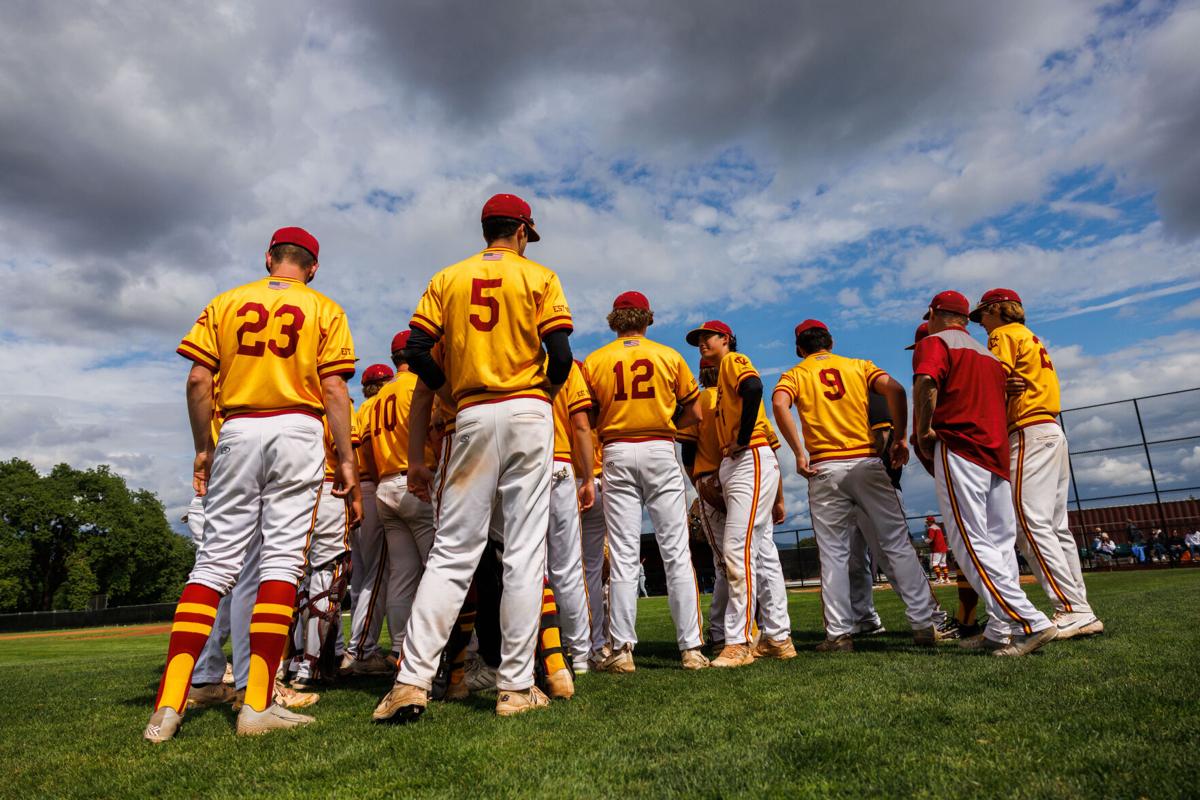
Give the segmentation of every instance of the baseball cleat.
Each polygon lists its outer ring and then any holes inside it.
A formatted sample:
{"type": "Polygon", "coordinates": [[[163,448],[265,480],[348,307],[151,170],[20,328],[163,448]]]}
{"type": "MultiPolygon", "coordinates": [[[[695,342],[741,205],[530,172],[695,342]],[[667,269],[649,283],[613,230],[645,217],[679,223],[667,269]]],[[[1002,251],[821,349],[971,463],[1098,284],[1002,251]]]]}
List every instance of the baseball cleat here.
{"type": "Polygon", "coordinates": [[[816,652],[854,652],[854,647],[852,637],[848,633],[831,638],[827,638],[814,647],[816,652]]]}
{"type": "Polygon", "coordinates": [[[247,705],[243,705],[238,715],[236,733],[240,736],[252,736],[265,734],[273,731],[299,727],[315,721],[313,717],[295,713],[274,702],[262,711],[256,711],[247,705]]]}
{"type": "Polygon", "coordinates": [[[372,715],[372,720],[377,723],[405,723],[417,720],[425,711],[428,701],[428,695],[427,691],[419,687],[397,682],[384,698],[379,702],[372,715]]]}
{"type": "Polygon", "coordinates": [[[535,686],[523,691],[501,690],[497,698],[496,711],[497,716],[511,716],[547,706],[551,703],[548,697],[535,686]]]}
{"type": "Polygon", "coordinates": [[[711,666],[711,662],[702,652],[700,647],[694,648],[682,651],[681,656],[682,667],[686,670],[699,670],[707,668],[711,666]]]}
{"type": "Polygon", "coordinates": [[[624,647],[615,651],[601,662],[597,667],[597,671],[619,674],[631,673],[635,671],[635,667],[631,649],[624,647]]]}
{"type": "Polygon", "coordinates": [[[394,675],[396,667],[388,661],[387,657],[380,653],[376,653],[364,659],[355,660],[351,666],[351,673],[355,675],[394,675]]]}
{"type": "Polygon", "coordinates": [[[997,651],[1009,645],[1008,641],[999,641],[989,638],[983,632],[975,635],[964,638],[959,641],[958,648],[966,650],[982,650],[992,652],[997,651]]]}
{"type": "Polygon", "coordinates": [[[465,668],[465,678],[467,687],[471,692],[490,691],[496,689],[496,670],[488,665],[480,659],[477,658],[468,662],[465,668]]]}
{"type": "Polygon", "coordinates": [[[873,636],[882,634],[886,632],[886,628],[879,619],[876,620],[856,623],[852,626],[851,635],[873,636]]]}
{"type": "Polygon", "coordinates": [[[953,637],[943,632],[938,626],[931,626],[913,631],[913,635],[914,643],[919,646],[933,646],[950,641],[953,637]]]}
{"type": "Polygon", "coordinates": [[[316,693],[297,691],[284,685],[282,681],[277,680],[274,685],[273,702],[286,708],[303,708],[314,704],[320,699],[320,695],[316,693]]]}
{"type": "Polygon", "coordinates": [[[338,677],[346,677],[353,674],[353,665],[355,662],[355,658],[349,653],[345,653],[341,658],[337,672],[338,677]]]}
{"type": "Polygon", "coordinates": [[[710,662],[713,668],[735,668],[753,664],[755,659],[750,646],[746,644],[727,644],[718,656],[710,662]]]}
{"type": "Polygon", "coordinates": [[[793,640],[789,636],[782,639],[774,640],[763,637],[752,653],[755,658],[787,660],[798,656],[793,640]]]}
{"type": "Polygon", "coordinates": [[[961,635],[961,629],[954,619],[946,619],[935,626],[938,631],[938,642],[943,643],[960,639],[961,635]]]}
{"type": "Polygon", "coordinates": [[[1057,627],[1052,625],[1042,630],[1022,637],[1016,638],[1008,645],[992,652],[992,656],[1023,656],[1033,652],[1056,638],[1058,633],[1057,627]]]}
{"type": "Polygon", "coordinates": [[[1058,632],[1056,639],[1066,639],[1103,633],[1104,629],[1103,622],[1093,614],[1085,612],[1064,612],[1060,611],[1055,614],[1052,620],[1057,628],[1058,632]]]}
{"type": "Polygon", "coordinates": [[[156,744],[165,742],[173,738],[181,725],[182,717],[175,709],[168,707],[163,707],[153,713],[143,733],[143,739],[156,744]]]}
{"type": "Polygon", "coordinates": [[[189,691],[186,704],[189,709],[202,709],[223,704],[231,704],[237,700],[238,695],[235,689],[222,683],[200,685],[193,685],[189,691]]]}
{"type": "Polygon", "coordinates": [[[563,668],[548,676],[546,680],[549,697],[555,699],[569,699],[575,694],[574,681],[574,677],[569,669],[563,668]]]}
{"type": "Polygon", "coordinates": [[[464,678],[456,682],[452,680],[447,686],[442,699],[447,702],[452,702],[466,700],[470,695],[470,691],[464,678]]]}

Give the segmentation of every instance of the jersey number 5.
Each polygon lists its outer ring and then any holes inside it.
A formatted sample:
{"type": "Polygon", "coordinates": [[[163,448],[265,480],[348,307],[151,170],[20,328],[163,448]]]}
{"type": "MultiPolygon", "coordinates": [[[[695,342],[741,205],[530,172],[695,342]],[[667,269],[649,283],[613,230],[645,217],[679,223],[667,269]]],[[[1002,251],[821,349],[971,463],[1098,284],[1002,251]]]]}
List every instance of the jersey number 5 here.
{"type": "Polygon", "coordinates": [[[655,397],[655,388],[646,386],[654,375],[654,365],[649,359],[636,359],[630,366],[630,372],[632,377],[630,394],[626,394],[625,377],[625,366],[623,362],[617,362],[613,368],[616,381],[616,391],[614,395],[614,401],[624,401],[630,399],[646,399],[655,397]]]}
{"type": "Polygon", "coordinates": [[[830,387],[828,391],[823,392],[824,397],[831,400],[837,400],[842,398],[846,393],[843,381],[839,370],[833,368],[822,370],[818,373],[821,383],[827,387],[830,387]]]}
{"type": "Polygon", "coordinates": [[[293,355],[296,350],[300,331],[305,321],[305,316],[302,310],[295,306],[284,304],[275,309],[273,315],[260,303],[248,302],[239,308],[236,315],[239,319],[253,315],[256,319],[244,321],[237,331],[238,354],[259,357],[263,356],[267,349],[281,358],[287,358],[293,355]],[[248,341],[247,335],[257,334],[263,331],[272,317],[280,322],[278,331],[269,335],[267,339],[248,341]],[[284,344],[280,346],[276,340],[277,336],[287,337],[284,344]],[[282,322],[285,317],[290,321],[282,322]]]}
{"type": "Polygon", "coordinates": [[[500,309],[497,298],[484,294],[484,290],[498,288],[502,285],[502,278],[488,279],[477,278],[472,280],[471,305],[482,307],[488,311],[486,318],[477,313],[470,314],[469,321],[474,328],[482,332],[489,332],[495,328],[499,321],[500,309]]]}

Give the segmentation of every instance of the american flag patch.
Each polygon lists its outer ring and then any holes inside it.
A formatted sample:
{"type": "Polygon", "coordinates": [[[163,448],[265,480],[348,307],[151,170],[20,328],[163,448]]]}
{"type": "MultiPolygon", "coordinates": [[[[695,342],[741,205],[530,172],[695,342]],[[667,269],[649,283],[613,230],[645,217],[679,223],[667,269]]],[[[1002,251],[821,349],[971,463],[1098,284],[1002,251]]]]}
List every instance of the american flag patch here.
{"type": "Polygon", "coordinates": [[[284,290],[289,288],[291,284],[287,283],[289,282],[272,280],[268,282],[268,288],[278,290],[284,290]]]}
{"type": "Polygon", "coordinates": [[[483,254],[483,260],[490,261],[497,261],[502,260],[503,254],[496,252],[487,252],[483,254]]]}
{"type": "Polygon", "coordinates": [[[635,339],[626,339],[623,343],[626,348],[640,346],[640,341],[635,339]]]}

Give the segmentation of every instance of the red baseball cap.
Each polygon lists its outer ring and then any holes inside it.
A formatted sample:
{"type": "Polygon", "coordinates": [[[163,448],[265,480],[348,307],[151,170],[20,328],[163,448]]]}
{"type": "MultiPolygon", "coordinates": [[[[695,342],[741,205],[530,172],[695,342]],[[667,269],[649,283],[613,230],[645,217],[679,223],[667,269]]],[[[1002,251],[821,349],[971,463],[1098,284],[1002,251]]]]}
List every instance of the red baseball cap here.
{"type": "Polygon", "coordinates": [[[374,364],[365,369],[362,374],[361,379],[363,385],[370,383],[389,380],[393,378],[394,374],[392,368],[385,364],[374,364]]]}
{"type": "Polygon", "coordinates": [[[531,209],[528,203],[521,198],[512,194],[503,193],[494,195],[484,204],[481,215],[481,221],[491,218],[508,218],[523,222],[527,226],[528,238],[529,242],[536,242],[540,240],[540,236],[535,228],[535,224],[531,216],[531,209]]]}
{"type": "Polygon", "coordinates": [[[979,302],[969,315],[970,320],[977,323],[981,321],[982,310],[986,307],[993,304],[1006,301],[1012,301],[1020,304],[1022,302],[1018,294],[1014,291],[1010,289],[1000,288],[995,288],[985,292],[979,302]]]}
{"type": "Polygon", "coordinates": [[[302,248],[309,252],[316,260],[319,256],[319,244],[316,238],[301,227],[285,227],[279,229],[272,235],[268,249],[280,244],[291,244],[302,248]]]}
{"type": "Polygon", "coordinates": [[[627,291],[617,296],[613,303],[613,309],[629,308],[650,311],[650,306],[649,301],[642,293],[635,291],[627,291]]]}
{"type": "Polygon", "coordinates": [[[705,332],[725,335],[731,337],[733,336],[733,332],[729,326],[722,322],[717,320],[711,320],[706,322],[689,332],[686,337],[686,340],[689,345],[698,346],[700,335],[705,332]]]}
{"type": "Polygon", "coordinates": [[[813,319],[806,319],[795,327],[794,333],[796,337],[807,330],[818,329],[824,330],[828,332],[828,327],[821,321],[813,319]]]}
{"type": "Polygon", "coordinates": [[[938,311],[943,310],[967,316],[970,310],[970,304],[966,297],[957,291],[947,290],[937,294],[931,301],[923,319],[928,320],[932,311],[938,311]]]}
{"type": "Polygon", "coordinates": [[[915,330],[913,343],[905,348],[905,350],[915,350],[916,344],[929,335],[929,330],[928,323],[922,322],[915,330]]]}
{"type": "Polygon", "coordinates": [[[411,331],[409,330],[404,330],[397,333],[393,338],[391,344],[391,352],[394,354],[406,348],[408,343],[411,331]]]}

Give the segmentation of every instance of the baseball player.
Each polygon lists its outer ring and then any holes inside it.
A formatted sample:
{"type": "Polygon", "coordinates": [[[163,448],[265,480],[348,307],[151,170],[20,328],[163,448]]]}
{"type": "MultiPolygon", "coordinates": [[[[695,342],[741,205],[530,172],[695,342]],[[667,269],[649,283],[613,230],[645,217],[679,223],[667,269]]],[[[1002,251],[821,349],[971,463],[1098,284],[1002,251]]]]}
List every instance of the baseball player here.
{"type": "MultiPolygon", "coordinates": [[[[756,594],[761,575],[758,566],[772,534],[771,511],[780,487],[779,465],[770,446],[769,428],[762,402],[762,380],[747,356],[737,351],[737,341],[728,325],[713,319],[687,333],[687,344],[698,347],[701,358],[713,359],[719,366],[714,404],[716,436],[721,458],[718,474],[725,508],[725,523],[719,535],[728,589],[723,629],[725,644],[719,655],[711,662],[714,667],[735,668],[753,663],[755,657],[752,647],[756,594]]],[[[768,622],[774,628],[782,628],[784,636],[760,643],[760,651],[768,648],[774,658],[789,658],[795,656],[785,605],[782,618],[768,622]]]]}
{"type": "MultiPolygon", "coordinates": [[[[431,504],[408,491],[410,417],[413,395],[418,379],[410,369],[404,354],[411,333],[407,330],[396,333],[390,346],[396,375],[377,395],[371,409],[370,428],[363,432],[368,472],[376,477],[378,514],[385,533],[387,559],[386,610],[393,657],[398,657],[417,588],[434,539],[435,528],[431,504]]],[[[425,447],[419,454],[425,466],[433,466],[433,451],[425,447]]]]}
{"type": "Polygon", "coordinates": [[[260,581],[249,629],[249,672],[244,704],[238,716],[238,734],[251,735],[308,723],[312,718],[290,712],[271,701],[274,679],[286,643],[296,598],[296,585],[304,566],[304,538],[323,478],[324,451],[322,417],[327,415],[340,460],[333,492],[352,501],[354,524],[362,512],[351,439],[350,402],[344,379],[354,373],[354,348],[344,312],[336,303],[307,287],[318,269],[318,241],[301,228],[282,228],[273,235],[266,256],[268,277],[223,293],[210,302],[177,350],[194,363],[188,378],[187,399],[196,453],[193,482],[197,493],[205,497],[205,539],[175,612],[164,673],[144,738],[161,743],[173,737],[180,726],[193,667],[212,628],[219,600],[236,582],[247,548],[258,530],[262,535],[260,581]],[[215,444],[211,434],[213,374],[220,373],[219,407],[224,421],[215,444]]]}
{"type": "MultiPolygon", "coordinates": [[[[339,669],[339,675],[357,675],[394,674],[394,664],[389,662],[380,649],[378,644],[384,618],[387,578],[387,549],[376,501],[376,483],[368,471],[365,451],[359,460],[359,479],[363,504],[362,523],[351,531],[351,554],[350,593],[353,605],[350,635],[339,669]]],[[[385,364],[372,364],[362,373],[362,386],[365,400],[358,410],[355,421],[359,432],[370,427],[373,404],[379,392],[394,376],[392,367],[385,364]]]]}
{"type": "MultiPolygon", "coordinates": [[[[679,431],[684,466],[699,494],[697,512],[705,537],[713,551],[715,577],[709,614],[709,636],[715,653],[719,654],[725,645],[725,617],[728,607],[729,583],[725,573],[725,557],[722,547],[726,518],[724,500],[718,473],[722,458],[717,428],[716,393],[720,364],[715,357],[701,358],[699,373],[702,387],[699,402],[703,413],[700,424],[679,431]]],[[[758,552],[755,567],[757,578],[755,585],[756,615],[762,634],[754,657],[789,659],[797,654],[791,640],[785,581],[776,545],[771,535],[758,552]]],[[[783,492],[779,490],[772,508],[772,522],[779,525],[786,517],[783,492]]],[[[779,441],[768,424],[768,439],[773,451],[779,447],[779,441]]]]}
{"type": "Polygon", "coordinates": [[[1009,475],[1010,467],[1005,406],[1005,365],[965,332],[969,307],[965,297],[952,290],[935,295],[927,313],[929,335],[917,343],[914,353],[914,433],[922,457],[933,462],[939,504],[955,559],[976,591],[984,597],[990,618],[981,637],[963,640],[960,646],[991,650],[997,656],[1027,655],[1056,637],[1057,627],[1030,602],[1021,588],[1015,550],[1015,523],[1009,475]]]}
{"type": "Polygon", "coordinates": [[[1069,529],[1067,507],[1070,476],[1067,439],[1059,422],[1060,396],[1058,379],[1045,345],[1025,324],[1025,314],[1020,297],[1010,289],[998,288],[985,292],[969,319],[982,324],[988,334],[988,349],[1010,369],[1010,377],[1018,379],[1019,390],[1008,398],[1007,409],[1012,487],[1020,547],[1055,609],[1053,617],[1060,639],[1103,633],[1104,626],[1089,606],[1076,543],[1069,529]]]}
{"type": "Polygon", "coordinates": [[[847,652],[853,650],[849,576],[848,569],[850,538],[856,526],[864,528],[863,533],[878,542],[889,563],[889,579],[904,602],[916,644],[933,645],[938,639],[930,590],[910,539],[903,506],[880,457],[876,453],[868,416],[868,396],[875,392],[887,398],[895,430],[888,459],[894,469],[903,465],[909,456],[903,430],[908,417],[904,388],[870,361],[846,358],[832,353],[833,338],[824,323],[809,319],[795,327],[796,350],[802,361],[782,375],[772,396],[776,422],[795,455],[798,473],[808,478],[810,511],[820,552],[822,595],[827,639],[816,647],[820,652],[847,652]],[[801,419],[804,437],[803,447],[792,416],[793,404],[801,419]],[[860,519],[855,513],[858,507],[865,512],[860,519]]]}
{"type": "Polygon", "coordinates": [[[702,652],[703,636],[698,584],[689,553],[685,480],[673,447],[677,428],[699,423],[698,388],[689,367],[677,351],[646,338],[646,330],[654,321],[647,297],[634,291],[619,294],[606,321],[618,338],[587,356],[584,370],[597,408],[597,430],[604,449],[602,477],[604,514],[607,528],[611,573],[609,585],[609,635],[612,651],[597,667],[604,672],[629,673],[634,671],[633,649],[637,641],[636,624],[642,517],[644,508],[652,523],[666,573],[668,598],[684,669],[695,670],[710,666],[702,652]]]}
{"type": "Polygon", "coordinates": [[[608,654],[606,650],[608,637],[605,569],[607,533],[602,502],[602,484],[603,452],[596,429],[592,427],[591,432],[593,459],[590,464],[580,458],[580,449],[573,451],[575,469],[579,488],[586,482],[592,483],[594,500],[591,508],[581,509],[581,548],[591,626],[590,656],[588,660],[589,668],[594,670],[608,654]]]}
{"type": "MultiPolygon", "coordinates": [[[[485,203],[481,216],[486,250],[436,273],[414,311],[406,356],[418,377],[456,411],[454,438],[446,443],[446,476],[436,500],[437,533],[407,626],[395,684],[373,712],[376,722],[402,722],[417,719],[426,707],[429,688],[488,537],[490,523],[498,504],[503,521],[504,596],[501,609],[503,656],[498,675],[497,714],[510,715],[549,705],[549,700],[534,684],[534,655],[541,604],[541,579],[545,570],[553,446],[552,399],[567,379],[572,365],[569,338],[573,322],[558,277],[552,271],[523,257],[527,242],[539,240],[528,203],[513,195],[500,193],[485,203]],[[430,352],[439,340],[444,343],[446,373],[430,352]]],[[[433,475],[427,467],[410,465],[409,486],[420,482],[424,491],[433,475]]]]}
{"type": "Polygon", "coordinates": [[[930,569],[937,584],[950,583],[949,570],[947,562],[948,545],[941,527],[937,525],[934,516],[926,516],[926,535],[929,541],[930,559],[930,569]]]}
{"type": "Polygon", "coordinates": [[[592,633],[587,581],[583,563],[581,513],[593,507],[595,496],[593,481],[577,481],[573,462],[577,459],[588,466],[588,476],[593,459],[591,426],[589,419],[591,408],[590,391],[582,373],[582,365],[577,361],[572,367],[566,383],[554,400],[554,463],[550,507],[550,524],[547,542],[547,575],[557,602],[557,614],[576,673],[588,672],[592,633]]]}

